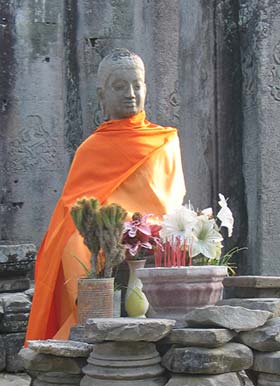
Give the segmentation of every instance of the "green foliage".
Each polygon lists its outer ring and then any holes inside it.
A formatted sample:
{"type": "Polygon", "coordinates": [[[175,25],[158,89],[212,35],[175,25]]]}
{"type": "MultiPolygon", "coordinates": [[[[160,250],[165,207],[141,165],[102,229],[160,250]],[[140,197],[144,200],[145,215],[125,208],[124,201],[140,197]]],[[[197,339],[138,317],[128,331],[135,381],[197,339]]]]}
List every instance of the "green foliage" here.
{"type": "Polygon", "coordinates": [[[71,210],[71,214],[73,221],[79,232],[82,236],[85,244],[91,252],[91,270],[90,277],[111,277],[112,275],[113,268],[122,262],[125,257],[125,252],[124,247],[121,243],[122,235],[127,212],[120,206],[114,203],[106,206],[101,207],[97,199],[91,198],[84,198],[77,201],[71,210]],[[105,264],[104,268],[100,273],[98,270],[98,264],[97,257],[101,249],[102,249],[105,255],[105,264]]]}

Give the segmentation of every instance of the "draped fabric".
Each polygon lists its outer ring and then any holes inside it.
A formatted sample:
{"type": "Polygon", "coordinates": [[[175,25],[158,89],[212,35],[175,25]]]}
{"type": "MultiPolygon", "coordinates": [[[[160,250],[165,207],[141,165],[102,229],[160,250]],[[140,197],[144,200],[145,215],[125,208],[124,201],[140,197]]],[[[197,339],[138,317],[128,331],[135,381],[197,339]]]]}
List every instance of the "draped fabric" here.
{"type": "Polygon", "coordinates": [[[61,339],[67,339],[70,327],[76,323],[76,312],[77,278],[83,276],[83,270],[77,259],[81,260],[88,266],[90,254],[81,237],[76,230],[70,214],[70,209],[77,199],[83,197],[95,197],[103,204],[115,202],[121,205],[130,213],[137,211],[144,213],[152,213],[160,216],[174,207],[181,204],[185,193],[184,179],[182,170],[179,143],[176,129],[169,127],[165,128],[149,122],[144,118],[146,113],[142,112],[129,118],[107,121],[100,125],[97,130],[84,141],[78,149],[73,161],[61,196],[53,213],[48,229],[38,253],[35,271],[35,290],[26,338],[27,340],[52,338],[61,339]]]}

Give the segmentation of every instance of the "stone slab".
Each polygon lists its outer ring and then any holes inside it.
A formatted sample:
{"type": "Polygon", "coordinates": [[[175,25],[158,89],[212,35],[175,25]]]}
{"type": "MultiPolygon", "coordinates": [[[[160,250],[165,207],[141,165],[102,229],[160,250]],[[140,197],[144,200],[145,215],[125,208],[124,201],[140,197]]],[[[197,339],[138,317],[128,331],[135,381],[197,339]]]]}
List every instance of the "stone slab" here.
{"type": "Polygon", "coordinates": [[[254,363],[252,368],[254,371],[273,374],[280,375],[280,351],[276,351],[278,352],[263,352],[265,353],[255,352],[254,355],[254,363]]]}
{"type": "Polygon", "coordinates": [[[206,329],[196,328],[187,328],[183,329],[173,329],[169,335],[160,342],[166,344],[174,344],[182,346],[191,346],[206,347],[213,348],[221,346],[226,343],[232,340],[236,333],[227,329],[219,328],[206,329]]]}
{"type": "Polygon", "coordinates": [[[13,277],[6,279],[1,277],[0,282],[0,293],[13,292],[19,292],[27,290],[30,288],[30,281],[28,278],[24,277],[17,277],[19,278],[13,277]]]}
{"type": "Polygon", "coordinates": [[[3,335],[4,344],[6,353],[6,371],[13,373],[22,372],[24,371],[23,363],[22,358],[20,358],[18,354],[19,352],[22,348],[24,343],[25,337],[25,333],[13,333],[9,334],[3,335]]]}
{"type": "Polygon", "coordinates": [[[4,294],[0,294],[0,304],[2,304],[5,313],[25,313],[30,311],[31,307],[31,302],[27,295],[23,293],[2,293],[4,294]]]}
{"type": "Polygon", "coordinates": [[[4,370],[6,366],[6,354],[4,341],[2,336],[0,334],[0,372],[4,370]]]}
{"type": "Polygon", "coordinates": [[[267,311],[254,310],[250,310],[242,307],[235,307],[224,305],[226,306],[208,306],[200,308],[195,309],[187,314],[185,318],[188,327],[219,327],[226,328],[231,330],[240,331],[247,331],[258,327],[263,325],[268,319],[272,317],[272,313],[267,311]]]}
{"type": "Polygon", "coordinates": [[[253,386],[253,384],[247,377],[246,384],[243,378],[237,373],[232,372],[230,373],[215,375],[177,375],[173,374],[170,379],[166,386],[253,386]]]}
{"type": "Polygon", "coordinates": [[[228,343],[223,346],[218,348],[191,347],[179,348],[173,347],[165,354],[162,360],[162,365],[168,370],[176,373],[199,374],[220,374],[230,372],[234,372],[250,368],[253,363],[253,353],[251,349],[244,345],[237,343],[228,343]]]}
{"type": "Polygon", "coordinates": [[[257,310],[267,311],[272,312],[274,318],[275,317],[280,316],[280,299],[278,298],[248,298],[244,299],[240,298],[233,298],[229,299],[224,299],[218,302],[216,305],[223,305],[238,306],[250,309],[257,310]]]}
{"type": "Polygon", "coordinates": [[[254,276],[248,275],[246,276],[234,276],[226,277],[223,282],[224,287],[236,287],[257,288],[280,288],[280,277],[278,276],[254,276]]]}
{"type": "Polygon", "coordinates": [[[268,351],[266,352],[279,351],[280,349],[280,317],[276,318],[273,318],[267,321],[264,326],[255,329],[247,332],[240,333],[238,337],[241,342],[246,345],[256,350],[261,351],[268,351]]]}
{"type": "Polygon", "coordinates": [[[6,315],[5,313],[0,323],[0,332],[5,333],[23,332],[26,331],[27,325],[28,323],[29,313],[18,313],[14,314],[14,313],[11,314],[7,313],[6,315]]]}
{"type": "Polygon", "coordinates": [[[134,342],[139,341],[156,342],[168,335],[175,325],[175,321],[176,320],[143,318],[98,318],[94,319],[88,319],[85,328],[85,332],[88,342],[90,343],[106,341],[132,341],[134,342]]]}
{"type": "Polygon", "coordinates": [[[30,386],[31,379],[30,378],[27,374],[23,373],[15,374],[3,373],[5,372],[1,373],[0,374],[0,385],[3,386],[30,386]]]}
{"type": "Polygon", "coordinates": [[[47,340],[32,340],[28,341],[28,347],[38,353],[58,356],[75,358],[76,357],[85,357],[87,358],[92,350],[93,346],[89,344],[81,342],[77,342],[69,340],[55,340],[49,339],[47,340]]]}
{"type": "Polygon", "coordinates": [[[279,386],[280,384],[280,375],[261,373],[258,375],[257,386],[279,386]]]}
{"type": "Polygon", "coordinates": [[[42,354],[36,352],[28,348],[24,348],[19,352],[19,356],[23,359],[24,367],[28,373],[43,372],[64,372],[68,374],[80,374],[82,369],[86,363],[86,359],[81,357],[77,358],[64,357],[60,357],[52,355],[42,354]]]}
{"type": "Polygon", "coordinates": [[[70,386],[79,386],[82,375],[83,374],[76,375],[72,374],[70,375],[66,373],[60,372],[49,372],[45,373],[40,373],[36,379],[35,386],[39,384],[45,385],[49,385],[70,386]]]}
{"type": "Polygon", "coordinates": [[[37,251],[37,249],[35,245],[31,243],[26,243],[28,244],[0,244],[0,254],[6,256],[6,260],[7,262],[9,258],[16,258],[18,261],[25,260],[30,257],[35,258],[37,251]]]}

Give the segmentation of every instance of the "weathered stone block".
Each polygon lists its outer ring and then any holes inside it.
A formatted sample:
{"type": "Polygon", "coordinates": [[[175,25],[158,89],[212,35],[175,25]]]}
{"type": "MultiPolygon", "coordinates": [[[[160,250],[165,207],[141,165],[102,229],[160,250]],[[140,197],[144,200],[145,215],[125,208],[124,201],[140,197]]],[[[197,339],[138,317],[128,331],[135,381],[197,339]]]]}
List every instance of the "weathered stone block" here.
{"type": "Polygon", "coordinates": [[[98,318],[94,319],[88,319],[86,324],[84,330],[79,329],[79,334],[83,331],[84,337],[83,341],[86,341],[90,343],[106,341],[131,341],[135,342],[140,341],[155,342],[161,339],[170,333],[176,322],[173,320],[164,319],[124,318],[98,318]]]}
{"type": "Polygon", "coordinates": [[[253,386],[253,384],[247,377],[246,383],[238,373],[225,373],[227,374],[211,375],[176,375],[174,374],[166,385],[167,386],[253,386]]]}
{"type": "Polygon", "coordinates": [[[267,352],[276,351],[280,351],[280,317],[277,318],[274,318],[267,321],[265,325],[254,330],[249,331],[240,333],[238,337],[239,337],[240,341],[246,345],[256,350],[261,351],[269,351],[267,352]]]}
{"type": "Polygon", "coordinates": [[[2,278],[1,276],[0,285],[0,293],[13,292],[19,292],[24,291],[29,289],[30,285],[30,281],[28,278],[22,277],[12,277],[8,279],[2,278]]]}
{"type": "Polygon", "coordinates": [[[210,348],[199,347],[171,348],[164,356],[162,360],[162,365],[170,371],[177,373],[200,374],[219,374],[238,371],[252,367],[253,361],[253,351],[244,345],[236,343],[227,343],[223,347],[208,349],[210,348]]]}
{"type": "Polygon", "coordinates": [[[64,357],[73,357],[71,358],[80,357],[85,357],[87,358],[92,350],[93,346],[86,343],[79,342],[75,342],[70,340],[53,340],[34,340],[28,341],[28,347],[34,351],[38,353],[64,357]]]}
{"type": "Polygon", "coordinates": [[[2,336],[0,334],[0,371],[4,370],[6,366],[6,354],[4,341],[2,336]]]}
{"type": "Polygon", "coordinates": [[[263,325],[268,319],[272,317],[272,313],[267,311],[251,310],[241,307],[235,307],[224,305],[226,306],[208,306],[200,308],[195,309],[186,315],[185,320],[188,326],[193,327],[220,327],[227,328],[231,330],[240,331],[245,331],[253,329],[263,325]]]}
{"type": "Polygon", "coordinates": [[[38,374],[38,375],[34,383],[35,386],[48,386],[46,385],[55,386],[78,386],[80,385],[80,381],[82,377],[82,374],[76,375],[72,374],[70,375],[66,373],[60,372],[47,372],[49,373],[44,373],[38,374]]]}
{"type": "Polygon", "coordinates": [[[7,294],[3,293],[4,294],[0,294],[0,304],[2,304],[4,311],[4,313],[26,313],[30,311],[31,307],[31,302],[27,295],[23,293],[15,293],[13,294],[9,293],[7,294]]]}
{"type": "Polygon", "coordinates": [[[237,306],[246,308],[254,310],[259,310],[272,312],[274,318],[275,317],[280,316],[280,299],[278,298],[250,298],[246,299],[238,298],[233,298],[229,299],[224,299],[218,302],[216,305],[222,305],[237,306]]]}
{"type": "Polygon", "coordinates": [[[224,279],[223,283],[225,290],[226,297],[247,298],[280,298],[280,278],[277,276],[232,276],[224,279]]]}
{"type": "Polygon", "coordinates": [[[29,313],[23,313],[9,314],[5,313],[0,323],[0,332],[5,333],[22,332],[26,331],[27,325],[28,323],[29,313]]]}
{"type": "Polygon", "coordinates": [[[261,373],[258,375],[257,386],[279,386],[280,384],[280,375],[261,373]]]}
{"type": "MultiPolygon", "coordinates": [[[[35,258],[37,249],[35,245],[30,243],[31,244],[1,244],[0,247],[0,253],[2,257],[4,256],[6,257],[5,261],[7,261],[12,258],[16,258],[18,261],[25,260],[30,257],[35,258]]],[[[2,262],[2,260],[0,257],[0,261],[2,262]]]]}
{"type": "Polygon", "coordinates": [[[24,371],[23,362],[22,358],[18,355],[19,352],[22,348],[24,343],[25,337],[25,333],[10,333],[12,334],[3,335],[4,343],[6,354],[6,370],[9,372],[14,373],[24,371]]]}
{"type": "Polygon", "coordinates": [[[163,344],[174,344],[182,346],[190,346],[207,347],[212,348],[221,346],[226,343],[230,341],[236,334],[235,332],[220,328],[205,329],[197,328],[187,328],[183,329],[176,329],[172,330],[170,334],[160,342],[163,344]]]}
{"type": "Polygon", "coordinates": [[[46,373],[53,372],[59,372],[70,374],[81,374],[81,369],[86,363],[86,358],[78,358],[60,357],[52,355],[42,354],[36,352],[28,348],[23,348],[19,353],[20,357],[22,358],[24,363],[24,367],[28,373],[37,373],[42,372],[46,373]]]}
{"type": "Polygon", "coordinates": [[[274,374],[280,375],[280,351],[276,351],[278,352],[263,352],[265,353],[255,352],[254,355],[254,363],[252,369],[258,372],[260,372],[274,374]]]}

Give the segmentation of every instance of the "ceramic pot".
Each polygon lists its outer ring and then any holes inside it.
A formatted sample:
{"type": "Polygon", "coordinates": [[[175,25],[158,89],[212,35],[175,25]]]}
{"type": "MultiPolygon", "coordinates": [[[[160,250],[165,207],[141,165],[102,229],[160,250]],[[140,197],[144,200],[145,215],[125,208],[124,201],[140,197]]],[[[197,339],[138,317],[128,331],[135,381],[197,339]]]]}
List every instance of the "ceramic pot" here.
{"type": "Polygon", "coordinates": [[[223,280],[227,275],[227,267],[223,266],[191,266],[189,267],[171,267],[143,268],[137,269],[137,277],[143,282],[143,290],[150,304],[150,306],[156,317],[175,319],[178,327],[183,325],[183,320],[186,313],[195,308],[214,304],[222,298],[223,292],[223,280]]]}
{"type": "Polygon", "coordinates": [[[140,281],[136,274],[136,269],[143,268],[145,264],[145,260],[129,260],[127,261],[129,268],[129,277],[127,289],[125,299],[125,309],[129,317],[144,317],[149,307],[148,301],[145,295],[142,291],[143,286],[141,280],[140,281]]]}
{"type": "Polygon", "coordinates": [[[78,280],[78,324],[83,325],[85,324],[88,318],[101,318],[106,317],[110,318],[113,317],[113,311],[114,283],[114,278],[101,278],[95,279],[83,278],[78,280]]]}

